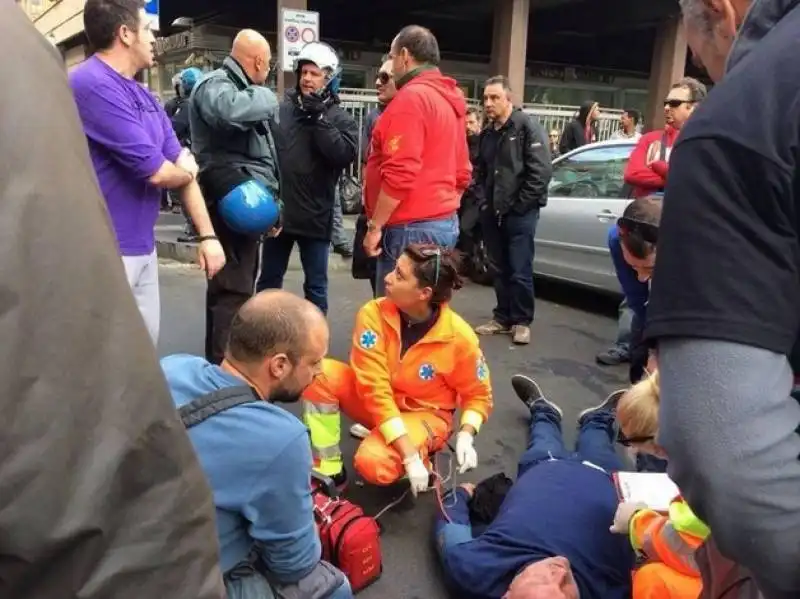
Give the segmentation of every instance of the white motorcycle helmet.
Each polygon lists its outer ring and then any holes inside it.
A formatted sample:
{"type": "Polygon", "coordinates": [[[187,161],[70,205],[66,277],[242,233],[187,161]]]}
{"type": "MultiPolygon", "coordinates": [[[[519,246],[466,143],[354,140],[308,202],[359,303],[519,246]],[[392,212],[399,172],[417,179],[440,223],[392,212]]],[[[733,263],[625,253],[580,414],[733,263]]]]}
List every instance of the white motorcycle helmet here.
{"type": "Polygon", "coordinates": [[[326,80],[329,87],[334,87],[335,81],[339,79],[341,74],[340,62],[338,56],[331,46],[323,42],[310,42],[301,49],[295,60],[295,71],[299,73],[304,63],[312,63],[326,73],[326,80]]]}

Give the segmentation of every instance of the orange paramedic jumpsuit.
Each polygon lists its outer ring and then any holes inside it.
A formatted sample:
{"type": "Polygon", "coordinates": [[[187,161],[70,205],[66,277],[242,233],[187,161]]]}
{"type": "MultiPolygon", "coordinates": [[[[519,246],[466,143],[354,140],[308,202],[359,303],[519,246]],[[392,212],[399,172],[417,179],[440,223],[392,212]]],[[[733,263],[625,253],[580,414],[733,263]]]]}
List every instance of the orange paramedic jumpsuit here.
{"type": "Polygon", "coordinates": [[[389,300],[381,298],[369,302],[361,308],[356,318],[349,365],[332,359],[325,359],[322,373],[303,394],[304,415],[318,463],[317,470],[323,475],[334,476],[342,471],[343,463],[340,449],[341,427],[340,410],[353,420],[370,429],[371,433],[359,446],[354,459],[355,468],[368,483],[379,485],[393,484],[406,474],[402,458],[391,444],[406,433],[424,460],[444,446],[451,432],[454,411],[461,408],[461,423],[472,425],[477,432],[489,416],[493,405],[489,371],[473,329],[446,304],[440,306],[438,318],[430,330],[401,357],[401,318],[397,307],[389,300]]]}
{"type": "Polygon", "coordinates": [[[702,581],[694,556],[709,534],[709,529],[692,511],[682,499],[678,498],[672,502],[668,515],[649,510],[641,510],[632,518],[630,526],[630,535],[633,548],[647,558],[647,563],[636,571],[633,576],[633,599],[698,599],[702,590],[702,581]]]}

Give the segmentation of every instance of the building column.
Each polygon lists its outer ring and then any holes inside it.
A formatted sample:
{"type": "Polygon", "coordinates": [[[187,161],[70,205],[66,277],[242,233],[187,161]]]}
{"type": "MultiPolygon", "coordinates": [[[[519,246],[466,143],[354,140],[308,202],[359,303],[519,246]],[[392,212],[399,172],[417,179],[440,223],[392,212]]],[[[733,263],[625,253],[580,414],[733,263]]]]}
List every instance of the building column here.
{"type": "Polygon", "coordinates": [[[684,77],[688,48],[684,30],[680,16],[675,16],[662,24],[657,31],[652,61],[648,90],[647,110],[645,116],[645,130],[661,129],[664,125],[664,115],[663,102],[673,84],[684,77]]]}
{"type": "Polygon", "coordinates": [[[279,71],[276,78],[277,82],[277,94],[279,99],[283,99],[284,90],[294,87],[296,83],[296,79],[294,73],[284,73],[280,60],[283,54],[283,33],[281,30],[281,9],[286,8],[298,10],[308,10],[308,4],[307,0],[277,0],[277,48],[273,49],[273,53],[277,53],[276,62],[276,67],[279,71]]]}
{"type": "Polygon", "coordinates": [[[504,75],[509,79],[514,97],[515,104],[519,104],[523,101],[526,72],[527,39],[530,5],[530,0],[495,0],[494,7],[494,21],[491,63],[492,75],[504,75]]]}

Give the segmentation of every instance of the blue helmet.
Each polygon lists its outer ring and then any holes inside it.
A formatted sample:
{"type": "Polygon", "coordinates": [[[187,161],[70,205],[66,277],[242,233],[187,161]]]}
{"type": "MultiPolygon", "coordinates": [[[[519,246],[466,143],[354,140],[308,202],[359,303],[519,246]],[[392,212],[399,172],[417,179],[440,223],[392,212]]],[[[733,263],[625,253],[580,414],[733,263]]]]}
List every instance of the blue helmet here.
{"type": "Polygon", "coordinates": [[[255,180],[250,180],[238,185],[221,199],[218,206],[218,210],[220,215],[231,230],[244,235],[259,236],[265,233],[275,226],[280,216],[280,207],[273,195],[265,185],[255,180]]]}
{"type": "Polygon", "coordinates": [[[187,98],[197,83],[203,76],[203,72],[198,68],[194,67],[190,67],[181,72],[180,79],[182,91],[185,97],[187,98]]]}

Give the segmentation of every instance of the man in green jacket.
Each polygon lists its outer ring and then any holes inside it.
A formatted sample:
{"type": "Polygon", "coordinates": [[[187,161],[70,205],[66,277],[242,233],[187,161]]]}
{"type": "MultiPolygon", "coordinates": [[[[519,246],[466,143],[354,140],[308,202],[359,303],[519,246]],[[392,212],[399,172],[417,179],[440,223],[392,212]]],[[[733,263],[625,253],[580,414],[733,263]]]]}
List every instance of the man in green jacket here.
{"type": "MultiPolygon", "coordinates": [[[[222,361],[231,321],[239,309],[253,294],[258,266],[259,239],[233,232],[219,216],[217,203],[235,187],[251,179],[261,182],[278,198],[279,190],[279,174],[276,149],[271,128],[277,114],[278,102],[274,93],[264,85],[268,75],[271,56],[270,46],[264,37],[252,30],[242,30],[235,38],[230,55],[225,59],[221,68],[211,73],[197,84],[192,92],[190,114],[193,150],[200,169],[199,182],[209,206],[209,214],[226,254],[227,264],[208,284],[206,299],[206,358],[217,365],[222,361]]],[[[270,233],[276,236],[279,228],[270,233]]]]}

